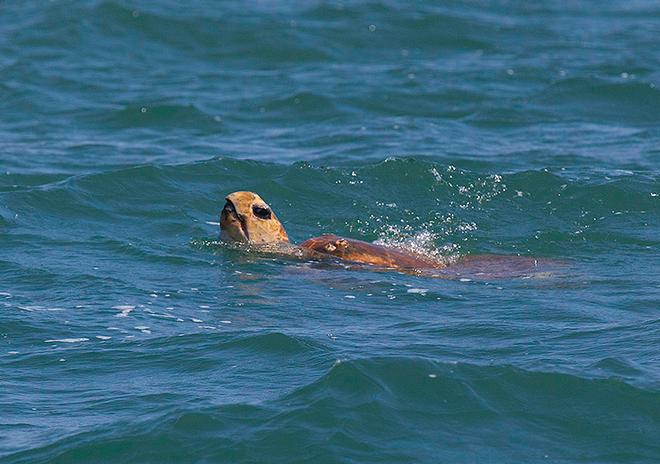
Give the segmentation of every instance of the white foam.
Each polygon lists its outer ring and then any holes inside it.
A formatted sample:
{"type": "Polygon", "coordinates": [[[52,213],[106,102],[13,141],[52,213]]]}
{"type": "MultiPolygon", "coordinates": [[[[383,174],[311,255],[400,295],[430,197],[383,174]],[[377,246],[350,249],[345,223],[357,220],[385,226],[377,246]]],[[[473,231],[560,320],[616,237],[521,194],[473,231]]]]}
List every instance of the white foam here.
{"type": "Polygon", "coordinates": [[[230,324],[233,323],[229,320],[221,320],[220,322],[224,324],[230,324]]]}
{"type": "Polygon", "coordinates": [[[120,313],[115,315],[115,317],[127,317],[129,313],[133,311],[136,307],[132,305],[116,305],[118,306],[113,306],[113,310],[114,309],[120,310],[120,313]]]}
{"type": "Polygon", "coordinates": [[[38,311],[64,311],[64,308],[50,308],[42,306],[35,305],[25,306],[19,306],[21,305],[17,306],[19,309],[31,312],[38,311]]]}
{"type": "Polygon", "coordinates": [[[156,317],[164,318],[169,319],[175,319],[176,317],[176,316],[169,314],[165,313],[165,314],[156,313],[152,313],[153,316],[156,317]]]}
{"type": "Polygon", "coordinates": [[[112,338],[113,337],[109,336],[97,335],[95,338],[102,340],[108,340],[112,338]]]}
{"type": "Polygon", "coordinates": [[[428,289],[422,288],[411,288],[407,290],[407,293],[418,294],[420,294],[425,295],[428,291],[428,289]]]}
{"type": "Polygon", "coordinates": [[[192,317],[191,321],[197,323],[201,323],[205,321],[199,319],[193,318],[192,317]]]}
{"type": "Polygon", "coordinates": [[[437,261],[445,262],[447,258],[443,255],[446,250],[437,248],[436,243],[442,237],[427,230],[415,231],[413,227],[409,225],[391,225],[387,224],[382,227],[379,233],[380,237],[373,243],[377,244],[397,248],[407,252],[411,252],[417,255],[425,256],[437,261]]]}
{"type": "Polygon", "coordinates": [[[46,343],[77,343],[82,342],[89,341],[89,338],[81,337],[79,338],[73,338],[53,339],[45,340],[46,343]]]}
{"type": "Polygon", "coordinates": [[[344,298],[350,299],[354,299],[357,298],[353,295],[345,295],[344,298]]]}

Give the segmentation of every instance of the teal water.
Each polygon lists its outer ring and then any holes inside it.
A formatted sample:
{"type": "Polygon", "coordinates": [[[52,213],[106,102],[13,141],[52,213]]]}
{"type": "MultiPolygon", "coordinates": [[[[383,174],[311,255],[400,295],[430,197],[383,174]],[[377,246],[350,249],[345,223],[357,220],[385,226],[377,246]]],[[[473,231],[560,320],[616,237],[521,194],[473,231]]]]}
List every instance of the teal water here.
{"type": "Polygon", "coordinates": [[[54,1],[0,3],[0,463],[254,463],[333,462],[652,463],[660,461],[660,9],[656,1],[422,2],[147,2],[54,1]],[[238,250],[221,245],[217,222],[225,194],[240,189],[257,191],[271,204],[295,242],[327,232],[458,258],[481,253],[543,257],[563,263],[560,270],[526,278],[438,279],[354,269],[238,250]]]}

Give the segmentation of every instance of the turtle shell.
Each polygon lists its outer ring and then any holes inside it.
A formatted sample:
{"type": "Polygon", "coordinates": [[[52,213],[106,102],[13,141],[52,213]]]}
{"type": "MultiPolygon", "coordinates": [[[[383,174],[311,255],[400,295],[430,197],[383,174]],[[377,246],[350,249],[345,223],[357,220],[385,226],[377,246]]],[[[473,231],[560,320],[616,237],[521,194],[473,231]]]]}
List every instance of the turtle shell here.
{"type": "Polygon", "coordinates": [[[329,255],[339,259],[359,263],[363,263],[382,267],[400,269],[424,269],[443,268],[443,264],[432,259],[392,248],[357,240],[345,238],[330,234],[309,239],[302,243],[299,247],[324,255],[329,255]]]}

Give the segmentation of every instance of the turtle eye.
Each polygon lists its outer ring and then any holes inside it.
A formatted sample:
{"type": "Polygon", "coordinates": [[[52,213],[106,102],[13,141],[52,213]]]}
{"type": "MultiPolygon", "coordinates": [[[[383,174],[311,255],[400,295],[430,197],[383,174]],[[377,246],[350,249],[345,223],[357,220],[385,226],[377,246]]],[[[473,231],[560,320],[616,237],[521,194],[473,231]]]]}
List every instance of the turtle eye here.
{"type": "Polygon", "coordinates": [[[270,209],[267,207],[263,207],[255,205],[252,208],[253,213],[257,218],[264,219],[264,220],[271,219],[272,214],[270,209]]]}

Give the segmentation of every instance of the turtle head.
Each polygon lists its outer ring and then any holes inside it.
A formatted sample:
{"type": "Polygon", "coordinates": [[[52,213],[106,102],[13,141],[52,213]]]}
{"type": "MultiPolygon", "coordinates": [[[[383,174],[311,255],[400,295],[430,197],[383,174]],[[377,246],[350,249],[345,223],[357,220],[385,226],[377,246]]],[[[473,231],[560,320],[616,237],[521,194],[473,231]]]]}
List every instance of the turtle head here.
{"type": "Polygon", "coordinates": [[[225,205],[221,213],[220,221],[221,233],[222,238],[226,240],[263,244],[290,241],[282,225],[268,204],[256,193],[244,191],[239,191],[227,195],[225,205]]]}

